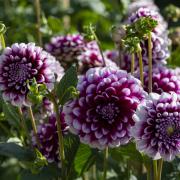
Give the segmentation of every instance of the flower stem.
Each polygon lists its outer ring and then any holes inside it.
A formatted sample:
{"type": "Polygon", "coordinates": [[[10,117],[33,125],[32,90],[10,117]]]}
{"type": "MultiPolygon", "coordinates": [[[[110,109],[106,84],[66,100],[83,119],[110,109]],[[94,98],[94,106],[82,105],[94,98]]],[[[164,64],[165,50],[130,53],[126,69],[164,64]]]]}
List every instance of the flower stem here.
{"type": "Polygon", "coordinates": [[[149,67],[148,76],[148,89],[150,94],[152,91],[152,47],[151,40],[152,42],[151,38],[152,40],[151,33],[149,33],[148,36],[148,63],[149,67]]]}
{"type": "Polygon", "coordinates": [[[133,52],[131,55],[131,74],[133,75],[134,74],[135,60],[135,54],[133,52]]]}
{"type": "Polygon", "coordinates": [[[6,47],[4,38],[3,34],[0,34],[0,40],[2,47],[2,49],[6,49],[4,48],[6,47]]]}
{"type": "Polygon", "coordinates": [[[57,103],[54,97],[52,97],[52,101],[54,106],[54,108],[56,115],[57,128],[58,132],[59,149],[59,157],[61,161],[62,169],[62,178],[64,177],[65,165],[65,157],[64,148],[63,137],[61,125],[60,116],[59,108],[57,103]]]}
{"type": "Polygon", "coordinates": [[[108,147],[106,147],[104,153],[104,169],[103,176],[103,180],[106,180],[107,174],[107,167],[108,153],[108,147]]]}
{"type": "Polygon", "coordinates": [[[26,125],[25,120],[23,116],[22,110],[19,106],[18,109],[18,110],[21,122],[21,125],[26,137],[27,137],[28,140],[30,140],[30,138],[28,130],[26,125]]]}
{"type": "Polygon", "coordinates": [[[35,122],[35,120],[31,106],[27,109],[29,109],[29,111],[31,122],[33,129],[36,140],[37,145],[40,150],[41,146],[37,133],[37,130],[35,122]]]}
{"type": "Polygon", "coordinates": [[[157,177],[158,179],[157,174],[158,176],[157,167],[157,160],[153,160],[153,164],[154,176],[154,180],[158,180],[157,177]]]}
{"type": "Polygon", "coordinates": [[[158,180],[161,180],[162,169],[163,165],[163,159],[159,159],[161,160],[157,160],[159,161],[158,166],[158,180]]]}
{"type": "Polygon", "coordinates": [[[142,84],[142,86],[144,86],[144,82],[143,69],[143,63],[141,51],[140,49],[137,53],[138,53],[139,61],[140,77],[140,80],[142,84]]]}
{"type": "Polygon", "coordinates": [[[40,29],[41,27],[41,11],[40,0],[35,0],[36,15],[37,21],[37,27],[38,41],[39,45],[42,46],[42,37],[40,29]]]}

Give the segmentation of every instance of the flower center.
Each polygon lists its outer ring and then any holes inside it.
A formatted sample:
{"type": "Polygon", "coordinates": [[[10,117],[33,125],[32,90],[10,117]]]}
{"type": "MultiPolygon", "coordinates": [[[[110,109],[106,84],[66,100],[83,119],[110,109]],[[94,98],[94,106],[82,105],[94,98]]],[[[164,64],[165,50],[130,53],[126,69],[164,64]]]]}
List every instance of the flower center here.
{"type": "Polygon", "coordinates": [[[22,83],[27,80],[28,77],[30,76],[29,71],[30,69],[27,64],[21,63],[15,62],[17,63],[13,63],[9,65],[9,78],[13,81],[20,83],[22,83]]]}
{"type": "Polygon", "coordinates": [[[101,117],[103,119],[108,121],[108,123],[110,123],[114,122],[115,118],[118,116],[119,112],[120,112],[118,107],[113,103],[107,103],[109,104],[100,105],[96,107],[96,111],[101,117]]]}
{"type": "Polygon", "coordinates": [[[157,132],[161,134],[160,135],[162,139],[167,138],[175,138],[180,137],[180,123],[178,117],[177,118],[173,117],[166,117],[168,118],[164,118],[160,119],[160,124],[156,126],[157,132]]]}
{"type": "Polygon", "coordinates": [[[170,127],[169,125],[166,129],[168,135],[171,136],[173,134],[175,129],[174,128],[174,127],[170,125],[170,127]]]}

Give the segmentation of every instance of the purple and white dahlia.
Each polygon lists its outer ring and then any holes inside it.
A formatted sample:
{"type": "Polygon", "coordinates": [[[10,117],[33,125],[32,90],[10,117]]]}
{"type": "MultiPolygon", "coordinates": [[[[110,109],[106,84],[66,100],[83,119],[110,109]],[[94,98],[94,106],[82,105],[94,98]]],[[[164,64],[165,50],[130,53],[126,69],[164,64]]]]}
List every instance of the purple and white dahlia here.
{"type": "Polygon", "coordinates": [[[85,75],[80,76],[77,88],[81,92],[78,98],[67,103],[64,107],[63,111],[65,115],[65,119],[66,123],[70,126],[70,131],[80,137],[81,142],[88,144],[92,147],[96,148],[103,149],[108,146],[111,147],[117,147],[121,145],[129,142],[130,138],[130,127],[134,125],[134,120],[133,122],[132,116],[135,111],[137,106],[144,98],[146,93],[143,90],[141,86],[140,81],[129,74],[125,71],[106,67],[102,68],[98,67],[96,68],[92,68],[87,71],[85,75]]]}
{"type": "Polygon", "coordinates": [[[139,105],[136,112],[133,116],[133,118],[136,122],[134,127],[132,127],[131,133],[135,140],[137,145],[137,149],[142,152],[146,154],[154,159],[158,159],[162,158],[167,161],[170,161],[174,159],[176,155],[180,154],[180,96],[175,93],[170,94],[168,93],[163,93],[160,95],[155,93],[151,93],[148,97],[143,103],[139,105]]]}
{"type": "MultiPolygon", "coordinates": [[[[86,44],[84,52],[83,52],[77,57],[79,69],[79,71],[82,75],[83,74],[89,69],[93,67],[103,67],[104,65],[104,63],[103,58],[100,52],[98,44],[97,45],[96,41],[91,41],[86,44]]],[[[112,51],[111,55],[106,53],[104,55],[105,65],[108,67],[113,67],[117,69],[118,69],[117,65],[116,64],[112,59],[108,58],[108,55],[112,58],[116,56],[115,52],[114,51],[114,55],[112,51]]]]}
{"type": "MultiPolygon", "coordinates": [[[[180,76],[177,76],[177,70],[171,69],[164,66],[158,65],[160,66],[155,66],[153,67],[152,80],[153,84],[152,89],[153,87],[152,91],[156,93],[160,94],[163,92],[168,92],[166,93],[174,92],[178,94],[180,94],[180,76]]],[[[148,66],[147,66],[145,67],[144,68],[144,88],[148,93],[148,66]]],[[[135,75],[138,79],[139,77],[139,70],[135,75]]]]}
{"type": "Polygon", "coordinates": [[[81,54],[82,51],[84,51],[85,42],[84,41],[83,36],[82,36],[79,34],[74,34],[72,35],[68,34],[70,35],[60,36],[52,37],[49,43],[45,45],[45,49],[59,60],[65,67],[67,63],[72,62],[74,61],[79,54],[81,54]]]}
{"type": "Polygon", "coordinates": [[[27,81],[31,82],[34,77],[39,84],[45,83],[46,87],[51,90],[53,88],[55,80],[55,73],[58,71],[54,72],[52,71],[55,70],[56,62],[55,58],[41,48],[37,46],[33,43],[23,44],[25,43],[16,43],[9,47],[5,48],[5,49],[0,57],[0,88],[4,100],[7,101],[16,106],[28,105],[29,103],[27,99],[28,88],[27,85],[27,81]]]}
{"type": "MultiPolygon", "coordinates": [[[[46,158],[49,163],[55,162],[59,163],[59,158],[58,141],[58,135],[57,131],[56,118],[55,114],[53,114],[49,117],[49,121],[47,123],[43,123],[38,126],[38,130],[37,135],[38,135],[41,146],[40,151],[46,158]]],[[[63,134],[63,135],[67,133],[68,127],[64,120],[64,116],[62,112],[61,115],[61,126],[63,134]]],[[[33,146],[38,148],[36,141],[36,139],[33,133],[33,132],[31,133],[33,146]]]]}
{"type": "Polygon", "coordinates": [[[127,12],[128,12],[128,15],[130,15],[135,12],[140,8],[142,7],[145,8],[149,8],[150,10],[159,11],[159,9],[156,4],[155,4],[153,0],[147,0],[149,1],[145,0],[137,0],[133,1],[133,2],[129,4],[127,12]]]}

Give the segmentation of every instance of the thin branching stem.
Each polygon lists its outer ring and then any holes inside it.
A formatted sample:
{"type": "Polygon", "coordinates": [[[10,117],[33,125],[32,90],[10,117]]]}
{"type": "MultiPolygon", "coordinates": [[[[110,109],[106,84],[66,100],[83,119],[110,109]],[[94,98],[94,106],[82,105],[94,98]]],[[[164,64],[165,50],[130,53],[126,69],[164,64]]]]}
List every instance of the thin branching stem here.
{"type": "Polygon", "coordinates": [[[131,74],[134,75],[135,61],[135,54],[133,52],[131,55],[131,74]]]}
{"type": "Polygon", "coordinates": [[[18,107],[18,111],[20,118],[21,122],[21,126],[24,132],[26,137],[27,137],[28,140],[30,140],[30,138],[27,126],[26,125],[26,124],[23,114],[21,107],[18,107]]]}
{"type": "Polygon", "coordinates": [[[144,85],[144,81],[143,68],[143,63],[141,50],[140,50],[136,53],[138,53],[139,62],[140,76],[140,80],[142,84],[143,87],[144,85]]]}
{"type": "Polygon", "coordinates": [[[152,91],[152,44],[151,40],[152,42],[151,38],[152,39],[151,35],[151,31],[148,35],[148,64],[149,68],[148,75],[148,89],[150,94],[152,91]]]}
{"type": "Polygon", "coordinates": [[[53,97],[52,96],[52,100],[54,107],[54,108],[56,115],[57,128],[58,132],[59,150],[59,157],[61,161],[62,171],[62,179],[65,175],[65,157],[64,148],[63,137],[61,125],[60,116],[59,107],[57,103],[55,98],[53,97]]]}
{"type": "Polygon", "coordinates": [[[37,145],[40,150],[41,146],[38,135],[37,134],[37,130],[35,120],[32,109],[31,105],[30,107],[28,107],[30,118],[32,126],[36,140],[37,145]]]}

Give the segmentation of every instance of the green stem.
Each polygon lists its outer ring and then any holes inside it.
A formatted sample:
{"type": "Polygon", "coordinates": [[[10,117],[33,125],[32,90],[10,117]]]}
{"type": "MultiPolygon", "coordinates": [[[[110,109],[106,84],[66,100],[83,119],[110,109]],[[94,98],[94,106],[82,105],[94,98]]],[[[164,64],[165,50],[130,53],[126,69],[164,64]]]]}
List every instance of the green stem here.
{"type": "Polygon", "coordinates": [[[57,103],[55,98],[54,97],[53,95],[52,100],[54,107],[56,115],[57,128],[58,132],[59,149],[59,157],[61,161],[62,169],[62,178],[64,177],[65,165],[65,157],[64,148],[63,137],[61,125],[60,116],[59,107],[57,103]]]}
{"type": "Polygon", "coordinates": [[[37,28],[38,42],[41,47],[43,43],[42,42],[42,37],[40,29],[41,27],[41,11],[40,0],[35,0],[36,15],[37,21],[37,28]]]}
{"type": "Polygon", "coordinates": [[[134,71],[135,63],[135,54],[133,52],[131,55],[131,74],[134,75],[134,71]]]}
{"type": "Polygon", "coordinates": [[[25,135],[26,136],[29,141],[30,139],[30,138],[27,126],[26,125],[25,120],[23,116],[22,110],[19,106],[18,109],[18,110],[21,122],[21,126],[23,131],[24,131],[25,135]]]}
{"type": "Polygon", "coordinates": [[[161,180],[162,169],[163,165],[163,159],[158,160],[159,163],[158,164],[158,180],[161,180]]]}
{"type": "Polygon", "coordinates": [[[157,167],[157,160],[153,160],[153,164],[154,176],[154,180],[158,180],[157,177],[158,179],[157,174],[158,176],[157,167]]]}
{"type": "Polygon", "coordinates": [[[28,108],[29,111],[31,122],[34,133],[36,140],[37,145],[40,150],[41,146],[38,135],[37,134],[37,130],[35,120],[31,106],[28,108]]]}
{"type": "Polygon", "coordinates": [[[137,53],[138,53],[139,61],[140,77],[140,80],[142,84],[142,86],[144,86],[144,82],[143,69],[143,63],[141,51],[140,49],[137,53]]]}
{"type": "Polygon", "coordinates": [[[106,147],[104,153],[104,169],[103,176],[103,180],[106,180],[107,174],[107,167],[108,153],[108,147],[106,147]]]}
{"type": "Polygon", "coordinates": [[[95,32],[93,31],[92,30],[93,36],[94,36],[99,48],[101,56],[102,56],[103,65],[105,68],[106,64],[105,59],[103,53],[103,51],[101,47],[101,44],[95,32]]]}
{"type": "Polygon", "coordinates": [[[151,180],[151,168],[149,167],[145,169],[147,169],[147,180],[151,180]]]}
{"type": "Polygon", "coordinates": [[[148,35],[148,64],[149,68],[148,75],[148,88],[150,94],[152,91],[152,40],[150,39],[152,39],[151,35],[151,31],[148,35]]]}
{"type": "Polygon", "coordinates": [[[4,48],[6,47],[4,38],[3,34],[0,34],[0,40],[2,47],[2,49],[6,49],[4,48]]]}

